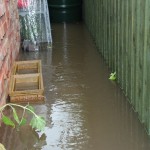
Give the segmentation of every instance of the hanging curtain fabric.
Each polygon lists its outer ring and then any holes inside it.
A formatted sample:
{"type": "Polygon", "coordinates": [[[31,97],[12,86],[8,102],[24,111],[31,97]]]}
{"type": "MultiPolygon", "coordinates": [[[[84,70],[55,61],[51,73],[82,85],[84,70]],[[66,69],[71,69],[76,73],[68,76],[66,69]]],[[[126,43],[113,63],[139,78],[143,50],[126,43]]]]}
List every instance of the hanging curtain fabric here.
{"type": "Polygon", "coordinates": [[[47,0],[18,0],[18,6],[20,21],[20,32],[23,45],[23,48],[27,50],[38,50],[38,48],[37,46],[41,43],[50,43],[50,45],[52,41],[51,36],[51,32],[49,15],[48,6],[47,0]]]}
{"type": "Polygon", "coordinates": [[[24,8],[28,8],[29,6],[29,1],[27,0],[18,0],[18,8],[20,9],[24,8]]]}

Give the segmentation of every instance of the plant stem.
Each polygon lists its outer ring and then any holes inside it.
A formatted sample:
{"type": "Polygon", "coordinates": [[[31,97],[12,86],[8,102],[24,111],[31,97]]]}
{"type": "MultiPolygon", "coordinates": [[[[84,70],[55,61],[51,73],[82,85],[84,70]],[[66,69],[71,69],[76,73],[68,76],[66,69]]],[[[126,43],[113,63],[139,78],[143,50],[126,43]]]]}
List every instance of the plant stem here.
{"type": "Polygon", "coordinates": [[[21,120],[19,124],[20,125],[22,121],[25,114],[25,110],[24,108],[22,115],[21,120]]]}
{"type": "Polygon", "coordinates": [[[21,108],[25,109],[29,111],[33,114],[34,114],[35,117],[37,117],[39,116],[34,113],[36,112],[34,112],[26,107],[27,106],[22,106],[17,104],[9,103],[7,104],[6,104],[0,108],[0,112],[2,112],[5,108],[6,107],[8,106],[12,108],[12,106],[20,107],[21,108]]]}

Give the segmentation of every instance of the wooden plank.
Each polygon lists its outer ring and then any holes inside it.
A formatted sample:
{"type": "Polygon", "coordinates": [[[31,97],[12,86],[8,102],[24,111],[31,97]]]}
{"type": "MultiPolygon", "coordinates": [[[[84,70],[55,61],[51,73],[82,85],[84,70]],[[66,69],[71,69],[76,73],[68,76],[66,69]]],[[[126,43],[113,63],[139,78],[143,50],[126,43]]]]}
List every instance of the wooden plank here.
{"type": "Polygon", "coordinates": [[[132,67],[131,72],[131,99],[134,110],[135,109],[136,111],[135,107],[136,103],[135,94],[135,60],[136,62],[135,58],[136,60],[135,55],[136,54],[135,47],[135,43],[136,33],[135,28],[136,26],[135,21],[136,15],[135,15],[136,13],[135,12],[136,0],[132,0],[131,7],[132,5],[132,12],[130,13],[132,13],[131,17],[132,15],[131,22],[132,22],[131,25],[132,26],[131,35],[132,36],[131,39],[131,69],[132,67]]]}
{"type": "Polygon", "coordinates": [[[27,102],[32,103],[41,103],[39,102],[43,103],[45,100],[44,96],[40,95],[36,94],[38,95],[34,95],[30,94],[32,95],[22,95],[10,97],[10,101],[13,103],[23,103],[27,102]]]}
{"type": "Polygon", "coordinates": [[[118,70],[117,75],[118,81],[121,85],[121,49],[120,51],[121,45],[121,16],[122,18],[121,13],[121,4],[120,0],[118,0],[118,2],[116,3],[118,3],[117,7],[118,11],[118,21],[117,19],[118,24],[117,29],[118,27],[117,38],[118,36],[117,41],[118,45],[117,46],[117,56],[118,68],[117,72],[118,70]]]}
{"type": "Polygon", "coordinates": [[[145,67],[144,74],[144,78],[143,82],[144,82],[143,86],[144,90],[143,97],[145,100],[144,105],[145,107],[143,111],[143,114],[145,118],[145,126],[148,133],[150,136],[150,91],[149,93],[150,85],[150,66],[149,68],[150,60],[150,39],[149,41],[150,33],[150,8],[149,10],[150,6],[150,1],[148,0],[146,0],[145,9],[145,28],[144,45],[144,69],[145,67]]]}
{"type": "Polygon", "coordinates": [[[125,95],[128,96],[128,90],[129,86],[128,85],[130,84],[128,78],[128,74],[130,74],[130,69],[128,65],[128,62],[129,52],[130,54],[129,49],[129,42],[128,44],[129,40],[128,42],[129,35],[129,31],[128,33],[129,29],[129,25],[128,27],[129,24],[128,23],[129,19],[128,21],[129,11],[129,0],[126,0],[125,3],[125,29],[124,27],[125,31],[124,30],[125,38],[125,42],[126,40],[125,45],[125,54],[126,52],[125,59],[125,63],[124,61],[125,65],[125,72],[124,70],[125,78],[124,76],[125,84],[125,88],[124,86],[125,90],[125,95]]]}
{"type": "Polygon", "coordinates": [[[113,39],[114,39],[113,43],[114,47],[114,55],[113,53],[114,57],[114,71],[117,71],[117,54],[116,56],[117,52],[117,46],[116,48],[117,44],[117,0],[114,0],[114,4],[113,2],[114,6],[113,8],[114,12],[114,34],[113,32],[114,36],[113,39]]]}
{"type": "Polygon", "coordinates": [[[126,65],[127,53],[127,42],[126,35],[128,30],[127,21],[127,2],[129,1],[125,0],[127,1],[123,1],[122,4],[123,19],[123,23],[122,30],[123,31],[122,38],[122,86],[124,90],[124,94],[126,95],[126,90],[127,92],[126,87],[127,89],[126,83],[127,85],[126,79],[127,75],[126,74],[128,71],[126,67],[127,63],[126,65]]]}
{"type": "MultiPolygon", "coordinates": [[[[102,25],[101,36],[101,40],[100,47],[102,48],[102,52],[101,53],[103,56],[104,57],[104,48],[105,50],[104,43],[104,18],[105,20],[104,15],[104,0],[102,0],[102,4],[100,5],[102,5],[101,18],[101,25],[102,23],[101,27],[102,25]]],[[[104,59],[105,59],[106,58],[104,58],[104,59]]]]}
{"type": "Polygon", "coordinates": [[[14,75],[19,74],[23,74],[38,73],[42,73],[41,62],[41,60],[31,60],[29,61],[16,61],[13,66],[12,73],[14,75]]]}
{"type": "Polygon", "coordinates": [[[128,7],[127,5],[128,9],[128,14],[127,23],[128,25],[126,39],[127,37],[127,61],[126,70],[128,71],[127,74],[127,81],[126,79],[127,85],[126,83],[127,89],[127,96],[130,103],[132,103],[131,98],[131,68],[132,70],[131,65],[131,56],[132,58],[131,53],[132,49],[131,47],[132,43],[131,45],[132,39],[132,4],[131,0],[128,0],[128,7]]]}
{"type": "Polygon", "coordinates": [[[107,5],[107,34],[108,32],[107,36],[108,34],[107,39],[107,49],[108,61],[108,65],[110,69],[111,67],[111,61],[112,63],[111,58],[111,53],[112,49],[110,49],[111,39],[110,40],[111,36],[111,30],[110,26],[111,28],[110,15],[110,9],[111,5],[110,0],[107,0],[108,4],[107,5]]]}
{"type": "Polygon", "coordinates": [[[143,38],[144,40],[145,22],[145,0],[139,0],[139,13],[138,17],[139,15],[138,21],[139,26],[138,33],[139,31],[138,46],[138,54],[137,52],[138,57],[136,58],[138,58],[137,67],[137,76],[136,74],[137,79],[136,82],[138,86],[136,93],[136,98],[138,101],[138,108],[139,118],[141,122],[144,122],[145,120],[143,116],[142,111],[144,106],[143,105],[143,91],[144,69],[143,65],[144,63],[144,42],[143,38]]]}
{"type": "Polygon", "coordinates": [[[119,60],[119,15],[117,14],[121,13],[119,11],[119,0],[116,0],[116,42],[115,49],[116,49],[115,53],[116,57],[116,71],[115,69],[117,76],[117,80],[118,84],[120,79],[119,78],[119,62],[118,64],[119,60]]]}

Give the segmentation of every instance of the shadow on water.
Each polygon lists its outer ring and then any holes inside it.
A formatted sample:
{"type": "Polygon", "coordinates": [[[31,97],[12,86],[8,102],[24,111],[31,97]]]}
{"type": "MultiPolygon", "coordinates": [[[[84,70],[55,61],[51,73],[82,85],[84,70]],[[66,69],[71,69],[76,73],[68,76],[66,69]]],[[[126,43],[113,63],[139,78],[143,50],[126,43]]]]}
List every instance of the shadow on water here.
{"type": "Polygon", "coordinates": [[[20,52],[18,59],[21,60],[42,59],[42,66],[44,83],[46,100],[45,104],[39,105],[35,104],[34,106],[38,114],[45,117],[47,124],[45,130],[42,132],[37,132],[33,130],[27,125],[21,128],[19,132],[9,127],[3,125],[0,129],[0,142],[4,144],[8,150],[85,150],[146,150],[150,149],[150,141],[143,127],[140,123],[136,115],[133,111],[131,107],[119,88],[115,82],[108,81],[109,71],[98,52],[86,28],[83,24],[53,24],[52,28],[53,44],[52,49],[47,49],[47,47],[43,47],[41,51],[37,52],[20,52]]]}

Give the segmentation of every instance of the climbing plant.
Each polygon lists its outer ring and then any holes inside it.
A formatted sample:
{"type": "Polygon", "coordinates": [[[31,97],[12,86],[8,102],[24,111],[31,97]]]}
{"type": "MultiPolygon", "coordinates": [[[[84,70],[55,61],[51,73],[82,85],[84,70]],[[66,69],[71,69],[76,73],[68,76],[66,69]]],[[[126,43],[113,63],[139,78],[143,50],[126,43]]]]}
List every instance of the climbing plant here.
{"type": "Polygon", "coordinates": [[[17,104],[9,103],[7,104],[6,104],[1,107],[0,108],[1,120],[5,125],[12,126],[14,129],[16,126],[19,127],[26,124],[27,120],[25,117],[25,113],[28,112],[29,112],[31,116],[32,114],[32,118],[29,123],[31,127],[37,129],[41,131],[43,130],[46,124],[46,122],[44,118],[36,114],[34,109],[31,105],[27,104],[28,105],[24,106],[17,104]],[[9,117],[4,114],[4,109],[5,111],[6,107],[10,107],[12,110],[12,117],[9,117]],[[18,107],[22,109],[23,109],[23,113],[22,113],[21,117],[19,117],[16,109],[18,107]]]}

